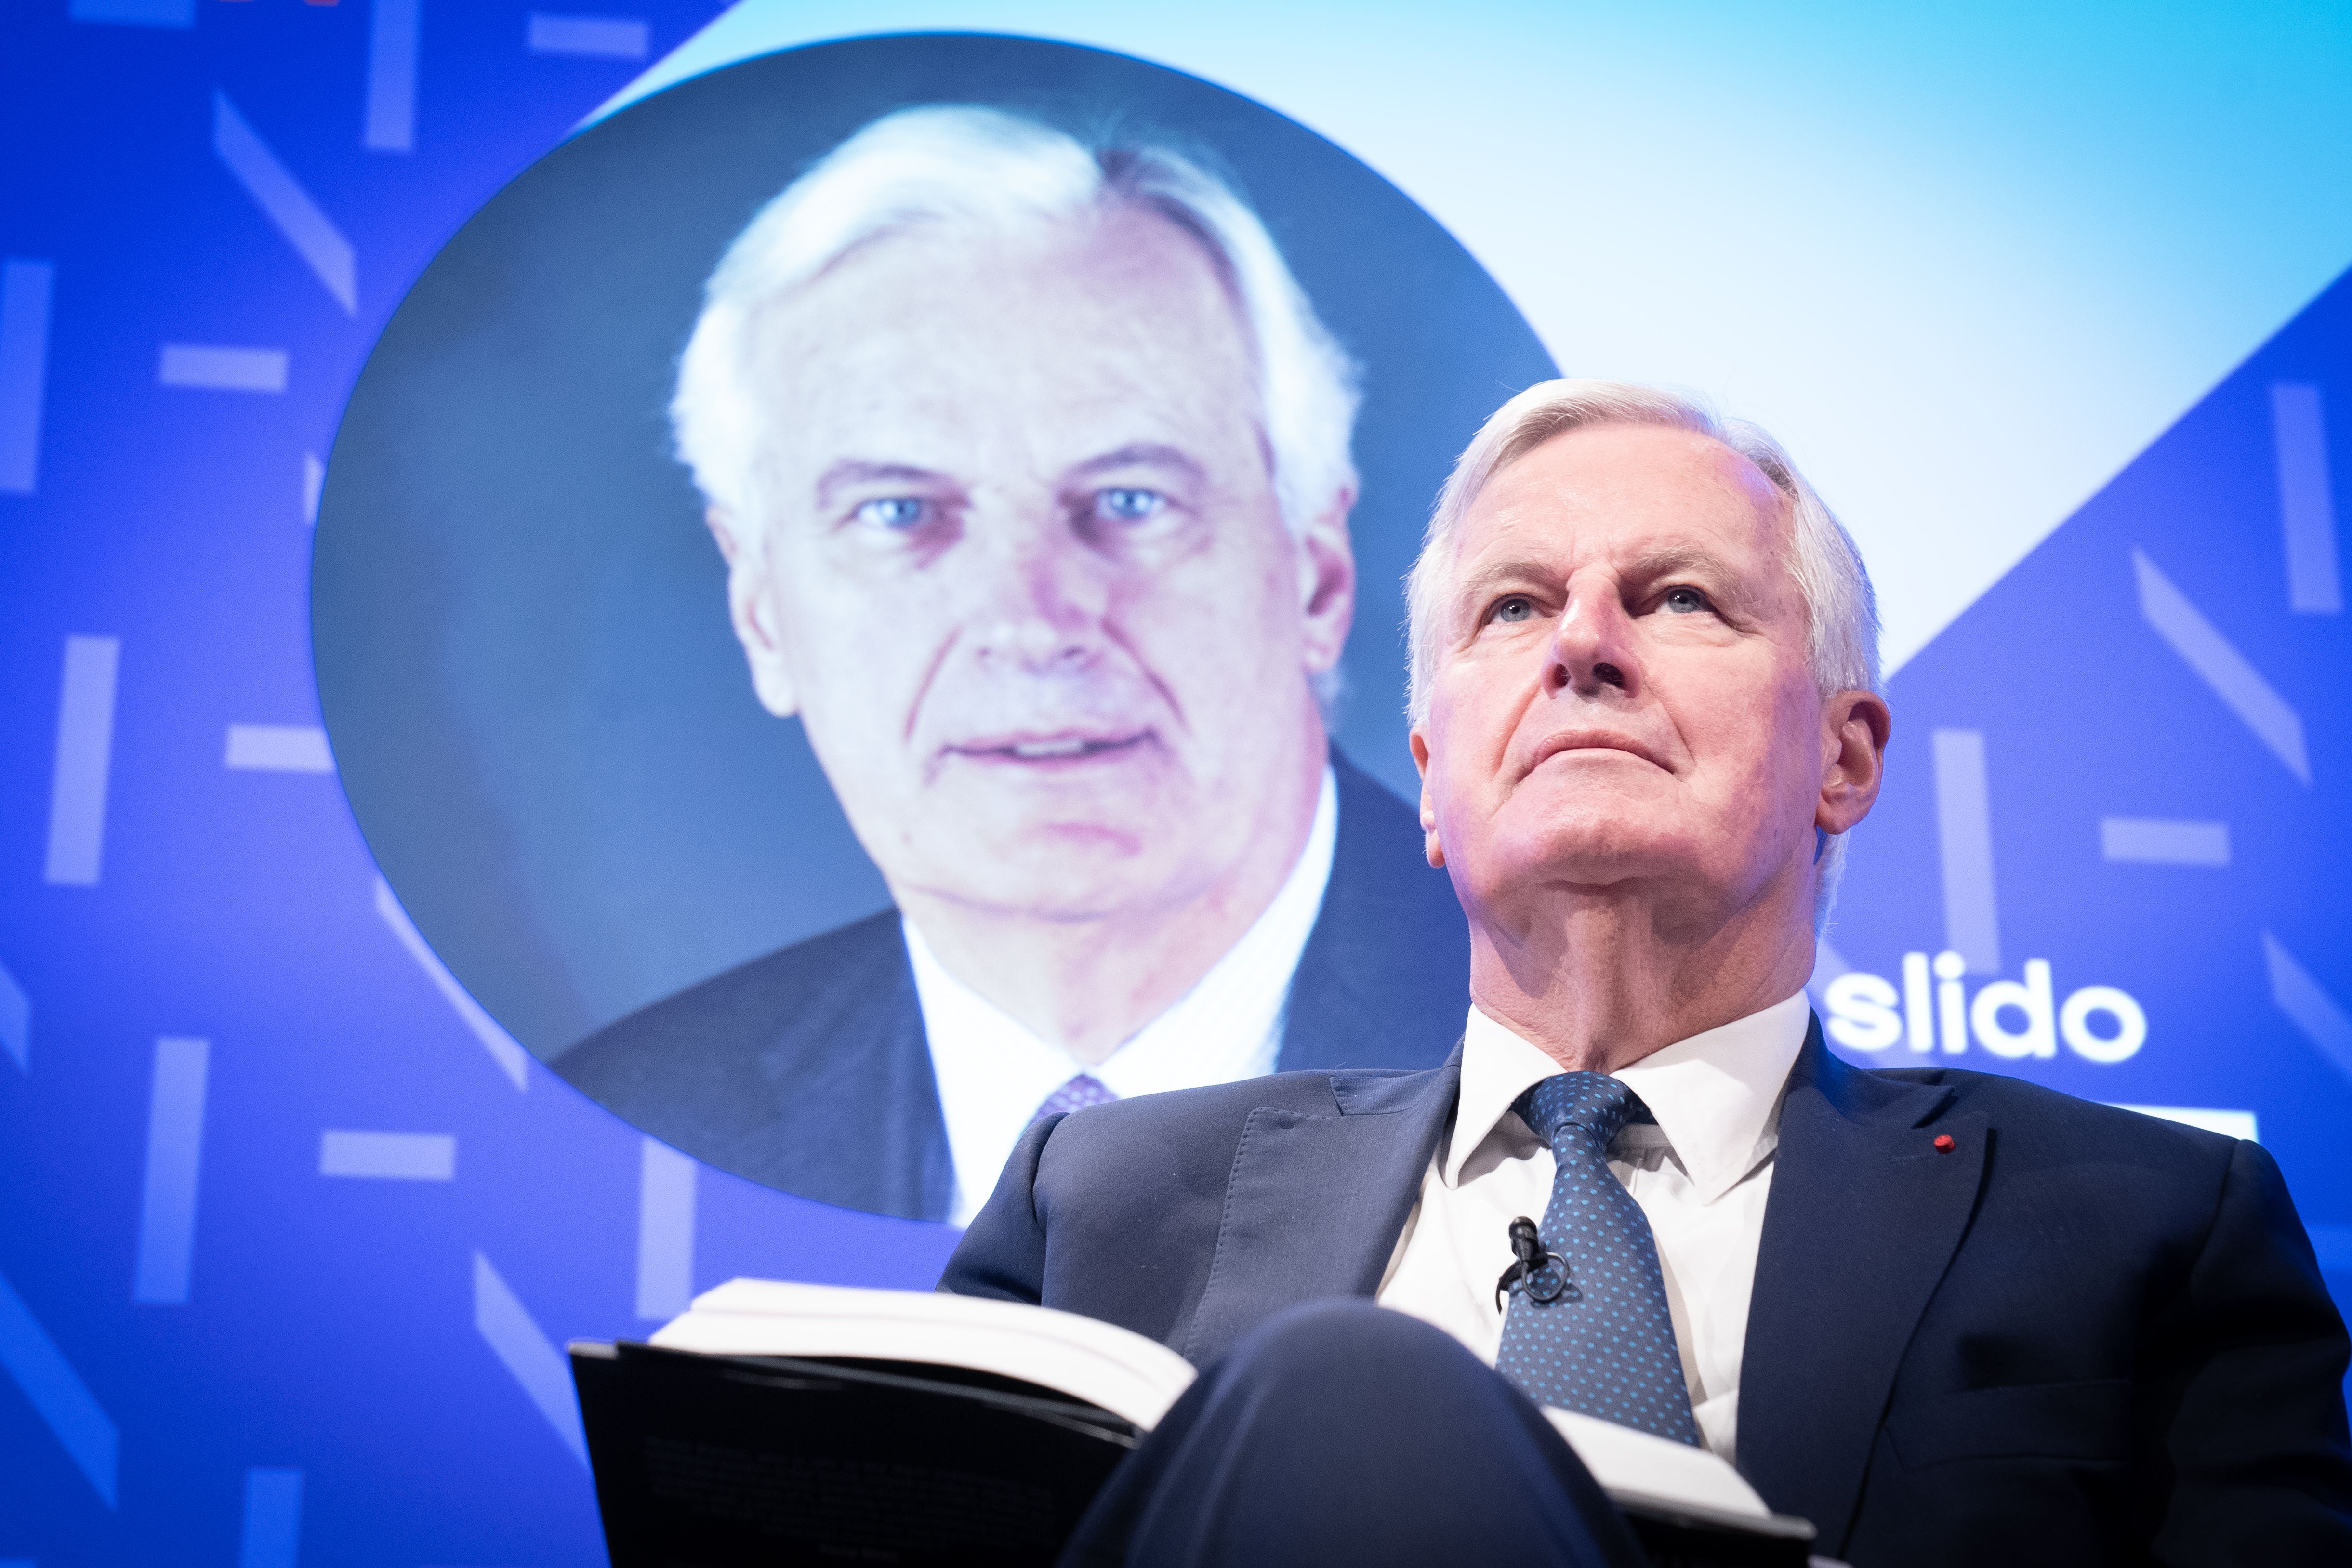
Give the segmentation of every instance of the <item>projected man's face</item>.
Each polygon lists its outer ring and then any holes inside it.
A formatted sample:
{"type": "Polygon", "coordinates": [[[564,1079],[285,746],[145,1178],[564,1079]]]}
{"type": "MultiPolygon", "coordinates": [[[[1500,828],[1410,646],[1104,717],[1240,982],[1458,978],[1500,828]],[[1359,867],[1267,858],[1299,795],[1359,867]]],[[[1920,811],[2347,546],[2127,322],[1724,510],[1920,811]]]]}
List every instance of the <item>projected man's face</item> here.
{"type": "Polygon", "coordinates": [[[711,517],[731,565],[730,606],[761,700],[777,715],[798,714],[859,838],[896,890],[1060,921],[1174,907],[1218,888],[1320,775],[1324,740],[1308,679],[1338,661],[1353,606],[1344,495],[1295,536],[1279,515],[1258,420],[1250,343],[1221,276],[1198,241],[1155,214],[1131,211],[1009,233],[935,225],[870,243],[769,313],[754,348],[768,390],[760,518],[711,517]]]}

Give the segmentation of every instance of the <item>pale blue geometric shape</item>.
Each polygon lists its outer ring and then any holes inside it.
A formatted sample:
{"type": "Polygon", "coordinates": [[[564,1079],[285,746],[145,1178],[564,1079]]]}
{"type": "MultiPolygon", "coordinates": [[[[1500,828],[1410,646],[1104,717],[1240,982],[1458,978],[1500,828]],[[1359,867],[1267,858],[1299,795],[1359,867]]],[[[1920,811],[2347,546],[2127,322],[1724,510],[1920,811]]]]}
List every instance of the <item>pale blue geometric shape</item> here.
{"type": "Polygon", "coordinates": [[[115,1506],[120,1443],[118,1429],[5,1275],[0,1275],[0,1367],[4,1367],[110,1510],[115,1506]]]}
{"type": "Polygon", "coordinates": [[[184,1304],[188,1299],[196,1215],[208,1071],[209,1042],[201,1039],[165,1037],[156,1040],[145,1174],[138,1241],[134,1301],[149,1304],[184,1304]]]}
{"type": "Polygon", "coordinates": [[[418,933],[385,882],[380,878],[375,883],[375,906],[379,915],[519,1092],[527,1090],[529,1054],[465,990],[418,933]]]}
{"type": "Polygon", "coordinates": [[[68,15],[70,21],[88,23],[120,24],[183,28],[194,26],[196,7],[195,0],[71,0],[68,15]]]}
{"type": "Polygon", "coordinates": [[[307,526],[316,525],[324,473],[323,465],[314,454],[304,452],[303,458],[302,512],[307,526]]]}
{"type": "Polygon", "coordinates": [[[120,653],[118,638],[78,635],[66,638],[60,693],[44,879],[51,884],[93,886],[100,881],[110,763],[110,749],[120,653]]]}
{"type": "Polygon", "coordinates": [[[352,246],[281,162],[237,112],[226,96],[215,91],[215,151],[260,208],[348,314],[356,314],[355,256],[352,246]]]}
{"type": "Polygon", "coordinates": [[[583,1467],[589,1462],[567,1357],[546,1335],[481,1252],[474,1252],[475,1323],[481,1336],[583,1467]]]}
{"type": "Polygon", "coordinates": [[[2228,824],[2217,821],[2104,817],[2100,821],[2102,857],[2107,862],[2210,867],[2227,867],[2231,859],[2228,824]]]}
{"type": "Polygon", "coordinates": [[[1985,748],[1981,732],[1938,728],[1931,737],[1947,932],[1946,947],[1962,956],[1970,972],[1997,975],[2001,966],[1985,748]]]}
{"type": "Polygon", "coordinates": [[[2312,781],[2302,721],[2284,700],[2140,549],[2131,552],[2144,620],[2298,779],[2307,786],[2312,781]]]}
{"type": "Polygon", "coordinates": [[[2352,1273],[2352,1226],[2337,1225],[2313,1225],[2306,1228],[2320,1266],[2324,1271],[2337,1273],[2352,1273]]]}
{"type": "Polygon", "coordinates": [[[164,386],[261,393],[282,393],[287,386],[289,356],[281,350],[237,346],[166,343],[161,350],[158,382],[164,386]]]}
{"type": "Polygon", "coordinates": [[[32,494],[36,490],[44,397],[48,324],[55,268],[51,262],[12,258],[0,263],[0,493],[32,494]]]}
{"type": "Polygon", "coordinates": [[[330,774],[336,769],[324,729],[315,727],[234,724],[227,727],[224,761],[230,769],[330,774]]]}
{"type": "Polygon", "coordinates": [[[685,1312],[691,1299],[697,1197],[697,1161],[648,1136],[642,1141],[639,1227],[635,1311],[640,1320],[665,1321],[685,1312]]]}
{"type": "Polygon", "coordinates": [[[372,5],[364,105],[362,146],[373,151],[407,152],[413,150],[421,0],[374,0],[372,5]]]}
{"type": "Polygon", "coordinates": [[[2343,596],[2330,470],[2320,388],[2307,383],[2277,382],[2271,387],[2275,452],[2292,611],[2303,613],[2338,613],[2342,611],[2343,596]]]}
{"type": "Polygon", "coordinates": [[[238,1568],[298,1568],[304,1472],[299,1469],[256,1468],[247,1469],[238,1568]]]}
{"type": "Polygon", "coordinates": [[[528,17],[527,47],[534,53],[621,60],[644,59],[649,49],[649,30],[643,19],[533,13],[528,17]]]}
{"type": "Polygon", "coordinates": [[[2261,933],[2274,1004],[2341,1072],[2352,1079],[2352,1017],[2269,931],[2261,933]]]}
{"type": "Polygon", "coordinates": [[[454,1179],[456,1144],[454,1135],[329,1129],[321,1134],[320,1174],[325,1176],[378,1179],[446,1181],[454,1179]]]}
{"type": "Polygon", "coordinates": [[[15,1061],[20,1071],[29,1071],[30,998],[5,965],[0,965],[0,1045],[15,1061]]]}

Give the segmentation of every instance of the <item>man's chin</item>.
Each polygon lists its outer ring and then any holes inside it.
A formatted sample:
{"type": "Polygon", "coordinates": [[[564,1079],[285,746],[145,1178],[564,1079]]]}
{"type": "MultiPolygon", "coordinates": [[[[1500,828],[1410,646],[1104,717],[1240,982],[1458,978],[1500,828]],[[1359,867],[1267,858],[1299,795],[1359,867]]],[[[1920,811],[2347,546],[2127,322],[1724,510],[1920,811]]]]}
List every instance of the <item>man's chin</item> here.
{"type": "Polygon", "coordinates": [[[1183,813],[1139,809],[1148,803],[1118,800],[1118,810],[1087,809],[1106,803],[1090,800],[1009,800],[964,791],[954,802],[940,804],[934,821],[948,830],[917,836],[931,840],[933,863],[959,867],[958,883],[982,887],[1110,876],[1150,860],[1181,860],[1171,851],[1186,840],[1183,813]]]}
{"type": "Polygon", "coordinates": [[[1497,823],[1491,848],[1491,862],[1505,870],[1499,881],[1523,884],[1577,885],[1601,888],[1690,865],[1694,858],[1690,834],[1681,824],[1654,822],[1641,812],[1612,809],[1621,802],[1583,802],[1577,810],[1497,823]]]}
{"type": "Polygon", "coordinates": [[[1146,908],[1181,905],[1196,889],[1202,862],[1183,813],[1006,811],[1001,802],[964,800],[940,808],[935,821],[953,825],[953,833],[918,834],[919,863],[884,867],[892,883],[973,910],[1023,919],[1087,921],[1146,908]]]}
{"type": "Polygon", "coordinates": [[[971,864],[948,868],[909,891],[920,894],[919,901],[951,905],[970,915],[1019,924],[1084,925],[1182,904],[1185,890],[1170,885],[1173,877],[1152,875],[1133,862],[1112,868],[1075,856],[1059,862],[1026,863],[1011,874],[991,879],[971,864]]]}

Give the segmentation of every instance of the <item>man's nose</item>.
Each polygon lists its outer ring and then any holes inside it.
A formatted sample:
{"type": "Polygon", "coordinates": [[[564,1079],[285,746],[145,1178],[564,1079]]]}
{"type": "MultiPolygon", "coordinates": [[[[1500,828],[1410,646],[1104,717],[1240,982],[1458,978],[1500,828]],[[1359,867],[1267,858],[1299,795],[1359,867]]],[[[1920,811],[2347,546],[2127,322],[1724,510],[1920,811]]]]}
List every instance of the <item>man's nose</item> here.
{"type": "Polygon", "coordinates": [[[1548,694],[1598,697],[1610,693],[1631,694],[1639,673],[1632,639],[1633,620],[1612,591],[1572,594],[1558,620],[1549,646],[1545,685],[1548,694]]]}
{"type": "Polygon", "coordinates": [[[1033,674],[1076,673],[1092,664],[1102,653],[1109,593],[1105,571],[1072,529],[1049,523],[1009,526],[993,531],[967,587],[972,597],[974,651],[982,661],[1033,674]]]}

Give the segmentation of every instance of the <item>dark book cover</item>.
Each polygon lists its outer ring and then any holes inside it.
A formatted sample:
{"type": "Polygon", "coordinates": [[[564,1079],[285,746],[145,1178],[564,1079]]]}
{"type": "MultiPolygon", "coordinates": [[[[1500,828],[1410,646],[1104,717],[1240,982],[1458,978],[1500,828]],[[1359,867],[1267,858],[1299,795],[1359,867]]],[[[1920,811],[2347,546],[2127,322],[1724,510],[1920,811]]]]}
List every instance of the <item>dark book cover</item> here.
{"type": "Polygon", "coordinates": [[[916,1364],[716,1356],[625,1343],[611,1347],[575,1346],[572,1356],[612,1568],[746,1568],[751,1564],[1050,1565],[1096,1491],[1139,1436],[1125,1420],[1040,1386],[962,1369],[916,1364]]]}
{"type": "MultiPolygon", "coordinates": [[[[794,1568],[801,1564],[970,1564],[981,1568],[1049,1568],[1102,1483],[1142,1434],[1121,1417],[1040,1385],[955,1366],[867,1360],[717,1355],[625,1343],[572,1346],[572,1358],[612,1568],[794,1568]]],[[[1811,1530],[1797,1520],[1758,1521],[1649,1502],[1622,1502],[1621,1507],[1654,1568],[1805,1568],[1811,1530]]]]}

